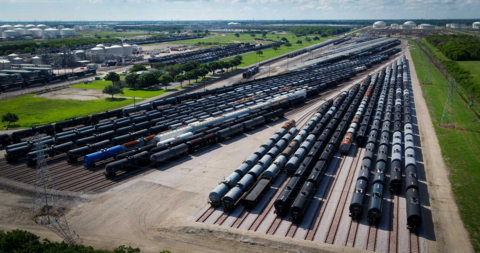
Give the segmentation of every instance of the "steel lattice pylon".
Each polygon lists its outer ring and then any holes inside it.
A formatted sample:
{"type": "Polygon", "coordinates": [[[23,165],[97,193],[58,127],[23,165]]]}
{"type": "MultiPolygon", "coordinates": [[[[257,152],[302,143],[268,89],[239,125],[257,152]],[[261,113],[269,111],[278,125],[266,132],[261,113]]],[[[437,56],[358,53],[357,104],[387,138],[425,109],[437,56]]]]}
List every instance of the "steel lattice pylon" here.
{"type": "Polygon", "coordinates": [[[62,206],[63,199],[59,193],[55,188],[49,171],[47,167],[46,158],[49,156],[44,153],[45,145],[36,134],[33,139],[36,151],[38,151],[36,159],[37,163],[36,169],[35,194],[33,201],[33,218],[36,223],[47,227],[59,236],[64,239],[65,242],[74,244],[82,240],[75,233],[70,231],[64,212],[64,208],[62,206]]]}
{"type": "Polygon", "coordinates": [[[427,56],[427,59],[426,59],[428,63],[427,64],[427,69],[425,74],[423,83],[426,84],[433,84],[431,72],[431,62],[429,58],[427,56]]]}
{"type": "Polygon", "coordinates": [[[446,124],[450,124],[454,125],[454,109],[453,105],[454,85],[454,80],[449,80],[447,77],[448,87],[448,94],[446,103],[444,109],[443,114],[441,119],[441,123],[442,125],[446,124]]]}

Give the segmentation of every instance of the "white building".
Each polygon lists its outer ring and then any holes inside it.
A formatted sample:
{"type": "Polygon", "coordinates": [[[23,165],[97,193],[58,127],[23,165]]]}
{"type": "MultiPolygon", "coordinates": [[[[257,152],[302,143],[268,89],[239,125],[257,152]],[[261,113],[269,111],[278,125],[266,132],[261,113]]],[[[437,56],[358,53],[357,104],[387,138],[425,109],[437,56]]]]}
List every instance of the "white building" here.
{"type": "Polygon", "coordinates": [[[229,24],[228,22],[228,27],[234,27],[241,26],[241,24],[236,22],[230,22],[229,24]]]}
{"type": "Polygon", "coordinates": [[[472,24],[472,28],[475,29],[480,29],[480,22],[475,22],[472,24]]]}
{"type": "Polygon", "coordinates": [[[374,23],[372,27],[376,29],[381,29],[386,27],[386,23],[382,21],[378,21],[374,23]]]}

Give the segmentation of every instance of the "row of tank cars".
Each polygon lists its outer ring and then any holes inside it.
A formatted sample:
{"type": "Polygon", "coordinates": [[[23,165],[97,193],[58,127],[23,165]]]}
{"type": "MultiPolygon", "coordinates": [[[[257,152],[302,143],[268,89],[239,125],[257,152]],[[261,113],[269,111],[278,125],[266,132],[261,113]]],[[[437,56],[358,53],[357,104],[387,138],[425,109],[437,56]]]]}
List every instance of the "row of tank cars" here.
{"type": "MultiPolygon", "coordinates": [[[[231,45],[214,47],[185,52],[183,53],[169,55],[158,57],[148,59],[150,64],[162,62],[168,65],[178,64],[182,64],[186,63],[190,61],[196,61],[200,63],[204,63],[214,61],[223,58],[242,54],[253,51],[257,51],[266,49],[271,48],[273,44],[267,44],[258,46],[247,43],[236,43],[231,45]]],[[[278,43],[284,43],[282,41],[278,43]]]]}
{"type": "MultiPolygon", "coordinates": [[[[292,92],[304,91],[307,97],[316,96],[318,92],[349,78],[355,74],[354,68],[360,65],[369,64],[382,58],[375,58],[353,61],[346,63],[335,64],[329,67],[312,67],[307,70],[298,71],[279,76],[248,82],[244,84],[174,97],[155,101],[134,107],[109,111],[97,114],[18,131],[10,135],[4,135],[0,136],[3,145],[7,145],[6,154],[7,161],[11,162],[28,157],[27,162],[31,165],[35,164],[37,155],[35,142],[40,142],[47,146],[43,151],[51,156],[67,152],[69,162],[74,163],[83,156],[86,165],[90,167],[110,154],[85,156],[100,150],[104,153],[119,155],[120,153],[131,152],[133,144],[135,151],[145,151],[155,141],[165,141],[162,139],[150,140],[156,138],[149,136],[163,132],[177,130],[176,136],[184,134],[178,132],[178,128],[188,129],[189,124],[248,108],[250,113],[252,107],[286,95],[292,92]],[[32,136],[37,133],[50,135],[33,140],[21,142],[21,140],[32,136]],[[124,146],[120,149],[119,145],[134,141],[137,141],[124,146]],[[112,145],[116,147],[107,151],[112,145]],[[8,145],[12,141],[16,144],[8,145]],[[140,148],[138,145],[148,146],[140,148]]],[[[240,130],[232,127],[224,132],[214,132],[220,138],[232,131],[243,131],[250,128],[247,121],[240,130]]],[[[265,121],[280,115],[273,106],[269,112],[274,115],[259,115],[248,120],[259,121],[258,116],[266,117],[265,121]]],[[[161,144],[167,145],[169,149],[174,148],[170,142],[161,144]]],[[[286,108],[284,102],[279,108],[286,108]]],[[[195,128],[191,134],[198,134],[195,128]]],[[[289,102],[291,106],[297,101],[289,102]]],[[[216,124],[226,122],[215,122],[212,126],[216,124]]],[[[188,135],[180,139],[188,139],[188,135]]],[[[218,125],[209,129],[216,129],[218,125]]],[[[211,141],[203,139],[205,143],[211,141]]]]}
{"type": "Polygon", "coordinates": [[[350,39],[350,37],[339,37],[334,39],[333,39],[311,46],[301,49],[295,51],[288,54],[287,55],[288,58],[291,58],[305,53],[310,52],[317,49],[327,46],[331,44],[337,45],[345,41],[346,38],[350,39]]]}
{"type": "Polygon", "coordinates": [[[350,206],[350,215],[354,220],[362,217],[365,202],[369,199],[367,220],[372,224],[377,224],[382,214],[383,187],[387,185],[384,174],[391,163],[389,187],[391,191],[398,194],[403,188],[406,192],[407,204],[407,228],[416,232],[421,226],[422,222],[412,126],[410,91],[410,78],[407,60],[403,58],[372,76],[367,77],[361,85],[356,85],[349,91],[345,91],[334,101],[327,101],[300,132],[295,126],[293,121],[286,124],[237,168],[234,172],[225,178],[209,195],[209,201],[212,206],[220,206],[227,211],[240,204],[252,209],[261,199],[280,172],[290,175],[289,180],[274,202],[275,213],[280,216],[289,215],[292,221],[297,223],[301,221],[317,189],[321,187],[320,182],[337,148],[343,153],[348,153],[353,143],[361,147],[366,145],[366,149],[350,206]],[[402,167],[405,167],[405,179],[402,178],[402,167]],[[405,164],[402,158],[402,150],[405,150],[405,164]],[[402,140],[404,140],[404,149],[401,148],[402,140]],[[402,188],[402,180],[407,183],[402,188]],[[369,187],[371,194],[366,194],[369,187]]]}

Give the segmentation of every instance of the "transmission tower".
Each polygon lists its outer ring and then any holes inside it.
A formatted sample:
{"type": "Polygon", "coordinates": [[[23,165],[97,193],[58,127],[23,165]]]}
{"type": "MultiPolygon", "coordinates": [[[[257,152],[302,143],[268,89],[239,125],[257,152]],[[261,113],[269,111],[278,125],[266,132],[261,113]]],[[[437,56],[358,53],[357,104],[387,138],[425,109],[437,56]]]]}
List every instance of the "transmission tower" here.
{"type": "Polygon", "coordinates": [[[450,124],[454,127],[454,109],[453,105],[454,85],[454,80],[450,79],[450,81],[447,77],[448,87],[448,94],[446,102],[441,120],[441,124],[443,125],[450,124]]]}
{"type": "Polygon", "coordinates": [[[37,161],[35,187],[35,193],[33,201],[33,218],[36,223],[45,226],[62,238],[63,238],[66,243],[74,244],[82,240],[75,233],[70,231],[64,211],[64,209],[61,205],[63,201],[59,194],[56,190],[52,180],[51,175],[47,167],[46,162],[47,155],[43,151],[46,147],[36,134],[33,139],[36,151],[38,151],[36,159],[37,161]]]}
{"type": "Polygon", "coordinates": [[[431,62],[429,58],[427,56],[427,67],[426,72],[424,78],[423,84],[433,84],[433,82],[431,72],[431,62]]]}

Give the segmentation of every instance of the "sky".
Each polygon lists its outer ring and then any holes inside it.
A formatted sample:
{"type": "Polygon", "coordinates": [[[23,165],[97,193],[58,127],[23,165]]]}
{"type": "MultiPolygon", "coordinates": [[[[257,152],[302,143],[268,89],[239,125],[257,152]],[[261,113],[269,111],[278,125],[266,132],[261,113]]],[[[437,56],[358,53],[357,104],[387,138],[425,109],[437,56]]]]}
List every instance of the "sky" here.
{"type": "Polygon", "coordinates": [[[95,21],[110,20],[254,20],[289,20],[312,19],[318,20],[325,19],[373,19],[377,20],[388,19],[471,19],[480,18],[480,0],[186,0],[182,1],[170,0],[0,0],[0,21],[95,21]]]}

